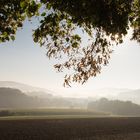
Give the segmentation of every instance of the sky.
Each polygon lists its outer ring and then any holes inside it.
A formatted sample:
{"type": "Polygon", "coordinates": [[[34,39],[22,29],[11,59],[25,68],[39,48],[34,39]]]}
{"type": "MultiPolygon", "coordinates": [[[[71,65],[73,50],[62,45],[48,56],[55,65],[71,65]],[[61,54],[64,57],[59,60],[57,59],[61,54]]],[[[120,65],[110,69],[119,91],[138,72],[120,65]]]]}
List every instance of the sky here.
{"type": "Polygon", "coordinates": [[[16,40],[0,44],[0,81],[14,81],[27,84],[34,86],[45,88],[53,91],[57,94],[62,94],[68,96],[90,96],[94,90],[99,89],[113,88],[126,89],[139,89],[140,87],[140,44],[134,41],[129,41],[130,34],[125,38],[124,43],[118,46],[114,47],[114,51],[111,55],[111,58],[108,66],[103,67],[101,74],[96,77],[89,78],[91,79],[83,85],[77,84],[73,84],[71,88],[63,88],[63,81],[65,74],[56,72],[54,68],[53,69],[53,64],[55,64],[56,60],[50,60],[46,57],[46,53],[45,48],[41,47],[33,42],[32,35],[32,28],[35,26],[26,22],[24,25],[23,29],[18,31],[16,36],[16,40]]]}

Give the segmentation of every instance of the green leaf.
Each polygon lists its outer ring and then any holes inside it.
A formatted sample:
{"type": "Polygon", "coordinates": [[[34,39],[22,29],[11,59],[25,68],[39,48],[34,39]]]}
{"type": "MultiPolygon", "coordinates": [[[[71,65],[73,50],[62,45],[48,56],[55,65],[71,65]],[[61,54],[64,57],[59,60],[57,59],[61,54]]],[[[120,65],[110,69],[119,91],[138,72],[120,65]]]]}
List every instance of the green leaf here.
{"type": "Polygon", "coordinates": [[[11,38],[14,42],[15,39],[15,36],[11,36],[11,38]]]}
{"type": "Polygon", "coordinates": [[[36,44],[38,42],[38,38],[37,37],[33,37],[35,38],[33,39],[36,44]]]}
{"type": "Polygon", "coordinates": [[[46,12],[44,12],[40,15],[44,17],[45,15],[46,17],[46,12]]]}
{"type": "Polygon", "coordinates": [[[9,35],[8,34],[7,32],[4,32],[3,35],[5,38],[9,35]]]}
{"type": "Polygon", "coordinates": [[[20,3],[20,7],[24,9],[25,8],[27,8],[25,7],[29,4],[25,1],[21,1],[20,3]]]}
{"type": "Polygon", "coordinates": [[[75,41],[72,45],[73,48],[77,48],[78,47],[78,43],[76,42],[75,41]]]}
{"type": "Polygon", "coordinates": [[[52,5],[49,3],[47,3],[46,7],[49,11],[51,9],[52,5]]]}

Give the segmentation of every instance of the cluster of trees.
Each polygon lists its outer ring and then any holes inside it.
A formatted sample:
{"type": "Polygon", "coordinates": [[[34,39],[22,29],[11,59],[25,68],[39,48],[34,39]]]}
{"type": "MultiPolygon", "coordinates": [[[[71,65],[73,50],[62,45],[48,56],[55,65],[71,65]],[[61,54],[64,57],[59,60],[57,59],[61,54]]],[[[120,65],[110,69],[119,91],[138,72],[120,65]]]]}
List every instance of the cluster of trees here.
{"type": "Polygon", "coordinates": [[[118,44],[123,42],[123,38],[127,33],[130,27],[133,30],[132,39],[136,40],[140,42],[140,0],[89,0],[91,1],[83,0],[50,0],[52,1],[46,0],[1,0],[0,3],[0,42],[3,42],[11,40],[15,40],[15,36],[17,29],[22,27],[25,20],[26,19],[32,20],[32,17],[38,17],[39,25],[37,29],[33,33],[33,39],[34,41],[47,48],[47,56],[50,58],[56,58],[61,57],[65,55],[68,56],[66,62],[58,64],[54,66],[58,71],[62,71],[64,69],[71,69],[75,71],[65,76],[64,85],[69,85],[70,81],[84,83],[92,76],[96,76],[101,70],[101,66],[107,65],[112,51],[112,45],[118,44]],[[89,45],[81,47],[82,40],[81,35],[76,32],[77,28],[88,34],[91,40],[89,45]]]}
{"type": "Polygon", "coordinates": [[[88,105],[88,109],[96,110],[100,111],[107,112],[117,115],[124,115],[128,116],[126,115],[135,116],[140,116],[140,105],[135,104],[130,101],[126,101],[114,100],[109,100],[105,98],[103,98],[97,101],[91,102],[88,105]]]}

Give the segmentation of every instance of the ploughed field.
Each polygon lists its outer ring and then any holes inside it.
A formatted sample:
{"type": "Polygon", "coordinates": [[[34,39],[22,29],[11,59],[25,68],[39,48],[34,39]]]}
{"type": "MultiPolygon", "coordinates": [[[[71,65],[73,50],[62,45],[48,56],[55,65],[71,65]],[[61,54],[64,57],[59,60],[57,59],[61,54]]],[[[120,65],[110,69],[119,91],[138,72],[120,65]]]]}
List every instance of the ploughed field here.
{"type": "Polygon", "coordinates": [[[57,119],[44,118],[38,119],[40,118],[24,119],[25,118],[19,119],[6,119],[0,120],[0,140],[140,140],[140,118],[132,117],[106,117],[104,118],[61,118],[57,119]]]}

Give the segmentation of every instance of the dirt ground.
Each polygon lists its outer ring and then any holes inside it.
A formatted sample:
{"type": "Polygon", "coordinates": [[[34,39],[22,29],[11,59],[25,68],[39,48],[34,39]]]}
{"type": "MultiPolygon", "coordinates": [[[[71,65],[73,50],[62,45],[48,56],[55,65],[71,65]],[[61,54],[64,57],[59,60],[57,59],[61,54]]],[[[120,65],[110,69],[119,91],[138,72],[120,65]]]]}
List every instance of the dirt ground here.
{"type": "Polygon", "coordinates": [[[140,140],[140,118],[85,118],[77,119],[79,118],[73,119],[74,118],[70,119],[35,119],[5,120],[0,120],[0,140],[140,140]]]}

